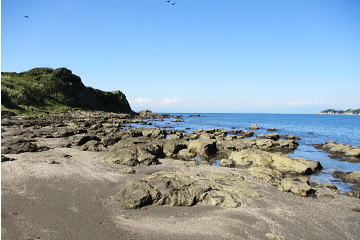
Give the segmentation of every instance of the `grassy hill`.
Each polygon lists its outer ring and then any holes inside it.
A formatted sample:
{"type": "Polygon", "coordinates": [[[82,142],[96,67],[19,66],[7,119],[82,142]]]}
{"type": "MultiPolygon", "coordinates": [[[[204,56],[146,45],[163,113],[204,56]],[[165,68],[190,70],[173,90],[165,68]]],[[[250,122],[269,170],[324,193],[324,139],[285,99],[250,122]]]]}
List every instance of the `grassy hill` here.
{"type": "Polygon", "coordinates": [[[53,68],[35,68],[28,71],[19,73],[9,72],[3,72],[1,75],[1,107],[2,111],[6,110],[16,112],[59,112],[72,109],[95,110],[122,113],[133,113],[125,95],[119,91],[107,92],[84,86],[80,78],[72,73],[71,71],[65,68],[51,69],[53,68]]]}

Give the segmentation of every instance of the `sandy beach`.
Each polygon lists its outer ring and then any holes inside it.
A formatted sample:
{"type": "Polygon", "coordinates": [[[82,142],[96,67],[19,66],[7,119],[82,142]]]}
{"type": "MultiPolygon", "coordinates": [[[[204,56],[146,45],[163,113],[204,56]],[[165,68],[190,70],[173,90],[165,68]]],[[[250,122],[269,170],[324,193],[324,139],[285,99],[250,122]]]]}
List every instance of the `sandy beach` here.
{"type": "MultiPolygon", "coordinates": [[[[125,166],[103,161],[108,152],[81,151],[80,146],[63,147],[68,138],[47,138],[37,137],[36,144],[51,147],[46,151],[5,154],[5,156],[16,160],[2,162],[2,239],[207,239],[335,239],[357,239],[360,234],[360,199],[336,193],[334,189],[318,186],[315,197],[301,197],[288,192],[279,191],[277,187],[271,185],[263,180],[254,178],[241,168],[216,167],[192,162],[165,158],[159,160],[161,164],[148,166],[142,165],[135,167],[135,174],[126,174],[122,170],[125,166]],[[142,179],[158,171],[189,172],[215,174],[236,174],[243,177],[258,197],[247,197],[238,208],[227,208],[197,204],[191,207],[177,206],[145,206],[139,209],[127,210],[121,209],[113,198],[129,181],[142,179]]],[[[7,134],[12,131],[8,127],[7,134]]]]}

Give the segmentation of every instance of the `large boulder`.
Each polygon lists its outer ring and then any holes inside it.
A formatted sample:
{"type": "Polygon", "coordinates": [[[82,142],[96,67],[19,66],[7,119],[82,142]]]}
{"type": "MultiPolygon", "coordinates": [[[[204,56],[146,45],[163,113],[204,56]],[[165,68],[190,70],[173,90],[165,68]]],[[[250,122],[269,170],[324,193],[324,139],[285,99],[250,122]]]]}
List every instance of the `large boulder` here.
{"type": "Polygon", "coordinates": [[[245,198],[259,196],[244,179],[244,178],[235,174],[214,174],[204,173],[204,174],[189,172],[166,172],[162,171],[153,174],[142,180],[130,182],[113,198],[120,202],[120,207],[124,209],[130,209],[139,208],[150,204],[157,205],[184,206],[192,206],[198,203],[209,205],[233,208],[239,207],[245,198]]]}
{"type": "Polygon", "coordinates": [[[281,190],[287,192],[291,192],[295,194],[296,195],[303,196],[307,197],[312,195],[316,192],[315,191],[309,184],[309,178],[307,177],[297,177],[295,178],[283,178],[285,179],[281,180],[281,184],[278,186],[279,190],[281,190]]]}
{"type": "Polygon", "coordinates": [[[200,156],[205,158],[209,158],[215,155],[217,152],[216,140],[203,140],[197,139],[199,140],[194,140],[189,143],[188,148],[190,151],[194,152],[200,156]]]}
{"type": "Polygon", "coordinates": [[[229,159],[233,160],[237,166],[257,166],[270,167],[284,173],[305,174],[311,174],[321,169],[321,166],[319,162],[298,158],[291,158],[285,154],[279,153],[273,153],[260,150],[256,149],[247,149],[240,151],[235,151],[231,153],[229,159]]]}
{"type": "Polygon", "coordinates": [[[187,147],[188,142],[186,141],[171,139],[173,140],[166,140],[163,145],[163,150],[164,154],[168,157],[176,157],[180,150],[188,148],[187,147]]]}
{"type": "Polygon", "coordinates": [[[120,164],[130,166],[134,166],[139,165],[139,162],[137,158],[137,149],[134,145],[133,147],[123,148],[114,149],[110,149],[110,153],[103,159],[107,162],[118,164],[120,164]]]}
{"type": "Polygon", "coordinates": [[[321,169],[322,167],[320,163],[316,161],[313,161],[300,158],[291,158],[284,154],[278,154],[274,153],[273,155],[272,153],[272,161],[273,159],[272,167],[282,172],[286,172],[298,174],[309,175],[314,173],[321,169]]]}
{"type": "Polygon", "coordinates": [[[81,150],[84,151],[96,151],[94,152],[105,151],[106,149],[106,148],[103,144],[98,141],[94,140],[91,140],[87,142],[83,145],[82,144],[81,150]]]}
{"type": "Polygon", "coordinates": [[[220,151],[226,154],[230,154],[232,150],[233,151],[237,150],[254,149],[258,149],[271,152],[291,152],[297,148],[298,144],[295,140],[277,140],[277,141],[269,139],[236,139],[232,140],[223,140],[217,141],[217,146],[220,151]]]}
{"type": "Polygon", "coordinates": [[[111,147],[108,154],[104,159],[107,162],[131,166],[142,165],[146,165],[159,164],[158,159],[164,157],[162,150],[161,144],[151,143],[131,144],[127,145],[120,141],[120,142],[111,147]]]}
{"type": "Polygon", "coordinates": [[[254,177],[260,179],[262,179],[268,182],[273,185],[279,185],[282,179],[284,178],[283,173],[280,172],[280,171],[266,167],[261,167],[263,166],[259,167],[251,167],[247,169],[247,172],[254,177]]]}
{"type": "Polygon", "coordinates": [[[271,157],[271,153],[256,149],[245,149],[247,150],[237,151],[233,151],[230,155],[229,159],[233,160],[236,165],[239,166],[247,166],[251,165],[258,166],[270,166],[273,161],[271,157]]]}
{"type": "Polygon", "coordinates": [[[196,153],[192,152],[187,149],[183,149],[179,151],[177,155],[178,158],[185,160],[191,160],[196,157],[196,153]]]}

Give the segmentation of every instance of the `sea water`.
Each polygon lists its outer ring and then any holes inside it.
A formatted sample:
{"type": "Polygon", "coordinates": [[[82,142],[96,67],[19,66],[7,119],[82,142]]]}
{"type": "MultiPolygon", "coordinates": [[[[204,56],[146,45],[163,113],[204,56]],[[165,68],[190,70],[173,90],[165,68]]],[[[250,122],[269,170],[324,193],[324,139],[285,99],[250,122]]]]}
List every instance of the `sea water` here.
{"type": "Polygon", "coordinates": [[[199,113],[200,117],[189,117],[197,113],[186,114],[188,113],[178,113],[170,115],[183,115],[184,122],[175,122],[167,121],[154,123],[155,126],[164,127],[173,127],[176,129],[190,131],[198,129],[202,129],[219,128],[227,130],[233,129],[242,130],[246,130],[251,124],[256,123],[261,129],[254,131],[256,135],[262,133],[267,133],[266,128],[276,128],[279,135],[292,135],[302,138],[298,141],[300,146],[289,156],[296,157],[300,157],[321,162],[323,169],[318,174],[311,177],[313,181],[324,183],[330,183],[336,185],[341,191],[350,191],[351,185],[342,182],[332,177],[332,172],[336,170],[349,172],[360,170],[360,163],[352,163],[339,159],[330,158],[327,153],[321,150],[314,148],[311,144],[322,144],[328,141],[334,141],[338,143],[360,146],[360,116],[356,115],[331,115],[309,114],[248,114],[216,113],[199,113]]]}

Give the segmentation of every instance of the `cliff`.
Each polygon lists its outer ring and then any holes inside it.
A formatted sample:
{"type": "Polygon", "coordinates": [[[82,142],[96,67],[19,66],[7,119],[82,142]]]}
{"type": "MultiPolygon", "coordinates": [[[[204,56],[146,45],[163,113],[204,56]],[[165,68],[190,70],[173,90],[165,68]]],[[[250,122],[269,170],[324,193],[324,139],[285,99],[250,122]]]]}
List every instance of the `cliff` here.
{"type": "Polygon", "coordinates": [[[107,92],[85,86],[79,77],[75,75],[69,70],[65,68],[51,69],[53,68],[35,68],[28,71],[19,73],[9,72],[3,72],[1,75],[1,98],[2,110],[21,112],[56,112],[73,109],[92,110],[96,110],[120,113],[133,113],[125,95],[119,91],[107,92]]]}

